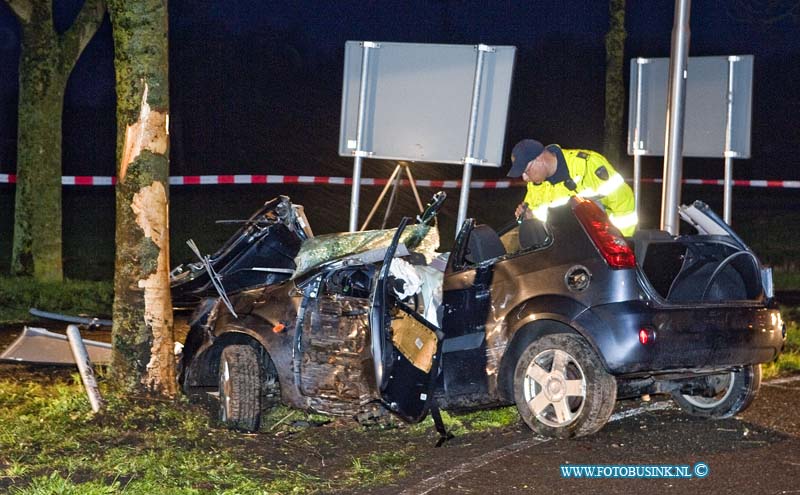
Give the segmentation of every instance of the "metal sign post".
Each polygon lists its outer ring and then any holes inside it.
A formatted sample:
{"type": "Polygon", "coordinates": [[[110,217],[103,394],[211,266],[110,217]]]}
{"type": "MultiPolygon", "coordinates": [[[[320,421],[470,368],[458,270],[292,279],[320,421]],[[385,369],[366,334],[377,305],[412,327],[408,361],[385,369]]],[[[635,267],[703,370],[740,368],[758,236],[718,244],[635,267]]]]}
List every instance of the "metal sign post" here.
{"type": "Polygon", "coordinates": [[[79,330],[76,325],[69,325],[66,332],[71,348],[75,362],[77,366],[92,409],[96,414],[101,408],[103,403],[95,376],[93,367],[79,330]]]}
{"type": "MultiPolygon", "coordinates": [[[[750,55],[688,57],[685,104],[682,157],[724,158],[724,221],[730,225],[732,218],[733,159],[750,158],[750,145],[754,56],[750,55]]],[[[667,156],[668,146],[665,136],[676,140],[678,135],[667,132],[672,116],[662,103],[669,98],[671,61],[666,58],[631,59],[628,134],[628,154],[634,157],[634,187],[637,210],[641,204],[638,185],[639,180],[640,156],[667,156]]],[[[669,167],[670,172],[680,171],[669,167]]]]}
{"type": "Polygon", "coordinates": [[[378,49],[380,44],[366,41],[361,44],[363,48],[363,55],[361,67],[361,73],[359,95],[356,140],[356,145],[353,155],[355,156],[354,163],[353,178],[350,209],[349,231],[354,233],[357,229],[361,175],[363,158],[371,153],[362,149],[365,121],[367,84],[368,80],[369,58],[370,49],[378,49]]]}
{"type": "Polygon", "coordinates": [[[400,183],[402,174],[405,173],[410,186],[413,192],[420,213],[424,212],[424,208],[414,179],[410,169],[410,165],[406,162],[400,161],[392,173],[370,212],[361,227],[360,231],[366,230],[367,226],[372,219],[390,187],[392,188],[391,194],[384,216],[383,222],[380,228],[384,229],[395,202],[396,194],[400,183]]]}
{"type": "Polygon", "coordinates": [[[465,220],[473,166],[501,167],[512,77],[516,50],[514,46],[460,45],[348,41],[345,45],[339,156],[355,157],[350,220],[350,231],[356,231],[358,220],[359,185],[363,158],[414,162],[458,164],[464,167],[458,217],[459,226],[465,220]]]}
{"type": "Polygon", "coordinates": [[[641,134],[642,118],[642,87],[643,65],[649,62],[644,58],[637,58],[637,82],[635,116],[634,141],[633,145],[634,165],[633,192],[634,190],[635,211],[640,212],[641,196],[641,157],[647,153],[641,134]]]}
{"type": "Polygon", "coordinates": [[[480,164],[484,161],[474,157],[475,139],[479,109],[479,101],[484,63],[484,54],[487,52],[495,52],[494,48],[483,44],[476,46],[477,54],[477,59],[473,87],[466,149],[464,160],[464,169],[462,177],[462,184],[458,210],[456,227],[455,231],[457,235],[466,217],[469,195],[472,167],[473,164],[480,164]]]}
{"type": "Polygon", "coordinates": [[[724,197],[723,220],[730,226],[732,219],[732,191],[733,177],[732,166],[733,158],[738,156],[738,153],[732,149],[733,125],[734,71],[734,64],[742,59],[737,56],[728,56],[728,63],[727,105],[726,116],[725,146],[724,155],[725,159],[724,172],[724,197]]]}
{"type": "Polygon", "coordinates": [[[679,230],[678,207],[680,200],[683,159],[683,138],[686,92],[686,85],[690,32],[689,25],[691,0],[675,0],[675,6],[670,63],[669,96],[667,104],[667,127],[665,137],[664,181],[662,196],[661,228],[676,236],[679,230]]]}

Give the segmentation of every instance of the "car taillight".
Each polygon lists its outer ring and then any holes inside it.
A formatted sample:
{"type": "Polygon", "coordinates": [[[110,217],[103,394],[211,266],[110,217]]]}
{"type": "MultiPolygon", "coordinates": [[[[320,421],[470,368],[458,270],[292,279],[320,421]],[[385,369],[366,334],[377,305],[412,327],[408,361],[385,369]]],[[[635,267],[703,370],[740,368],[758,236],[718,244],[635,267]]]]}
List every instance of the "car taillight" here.
{"type": "Polygon", "coordinates": [[[591,200],[575,197],[576,202],[573,208],[575,214],[609,266],[615,269],[634,268],[636,263],[634,253],[618,229],[612,225],[603,211],[591,200]]]}
{"type": "Polygon", "coordinates": [[[639,340],[642,345],[646,345],[655,341],[655,332],[653,329],[644,327],[639,330],[639,340]]]}

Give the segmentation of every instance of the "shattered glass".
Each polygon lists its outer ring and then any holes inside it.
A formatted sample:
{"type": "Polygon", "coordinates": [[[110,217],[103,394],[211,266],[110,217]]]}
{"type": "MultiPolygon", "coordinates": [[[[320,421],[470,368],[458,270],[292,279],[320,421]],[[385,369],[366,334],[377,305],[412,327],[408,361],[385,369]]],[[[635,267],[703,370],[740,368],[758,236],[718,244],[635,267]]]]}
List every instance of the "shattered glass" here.
{"type": "MultiPolygon", "coordinates": [[[[295,260],[296,268],[293,278],[297,278],[311,269],[323,263],[350,255],[388,247],[397,229],[375,230],[349,233],[339,233],[316,236],[304,242],[295,260]]],[[[426,258],[426,262],[430,263],[436,255],[436,250],[439,246],[439,236],[438,227],[418,224],[407,227],[402,234],[400,241],[409,249],[421,254],[426,258]]]]}

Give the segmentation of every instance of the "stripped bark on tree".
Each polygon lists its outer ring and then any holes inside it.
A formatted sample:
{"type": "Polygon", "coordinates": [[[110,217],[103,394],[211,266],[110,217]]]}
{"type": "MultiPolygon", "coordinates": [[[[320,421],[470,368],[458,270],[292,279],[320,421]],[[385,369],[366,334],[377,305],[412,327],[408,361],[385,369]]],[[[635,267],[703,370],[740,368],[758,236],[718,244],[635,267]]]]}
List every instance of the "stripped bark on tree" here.
{"type": "Polygon", "coordinates": [[[117,157],[115,297],[114,301],[112,339],[112,379],[125,390],[143,389],[159,395],[174,396],[177,391],[173,350],[174,336],[169,281],[168,177],[169,173],[167,27],[167,4],[161,0],[142,0],[135,2],[109,0],[115,47],[115,69],[117,77],[117,157]]]}

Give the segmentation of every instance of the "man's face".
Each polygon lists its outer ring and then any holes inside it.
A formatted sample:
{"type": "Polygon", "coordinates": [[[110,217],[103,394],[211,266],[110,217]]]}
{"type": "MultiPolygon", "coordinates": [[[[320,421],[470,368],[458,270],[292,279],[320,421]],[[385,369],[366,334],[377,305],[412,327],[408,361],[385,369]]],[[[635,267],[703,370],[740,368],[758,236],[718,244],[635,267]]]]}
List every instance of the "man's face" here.
{"type": "Polygon", "coordinates": [[[551,175],[551,161],[556,159],[549,151],[544,151],[533,160],[529,162],[525,170],[522,175],[523,181],[532,182],[537,185],[540,184],[551,175]]]}

